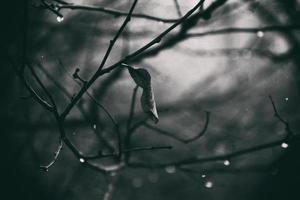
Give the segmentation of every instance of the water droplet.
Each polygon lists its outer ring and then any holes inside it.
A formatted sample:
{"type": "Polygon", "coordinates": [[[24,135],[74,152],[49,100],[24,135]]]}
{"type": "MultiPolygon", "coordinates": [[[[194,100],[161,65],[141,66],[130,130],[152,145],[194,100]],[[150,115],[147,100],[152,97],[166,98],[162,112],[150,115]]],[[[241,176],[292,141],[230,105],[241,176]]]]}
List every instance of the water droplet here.
{"type": "Polygon", "coordinates": [[[150,173],[149,175],[148,173],[148,179],[151,183],[155,183],[158,182],[159,177],[158,174],[154,173],[150,173]]]}
{"type": "Polygon", "coordinates": [[[230,161],[229,160],[225,160],[224,163],[225,166],[229,166],[230,165],[230,161]]]}
{"type": "Polygon", "coordinates": [[[208,188],[212,188],[213,187],[213,183],[211,181],[207,181],[205,184],[205,187],[208,188]]]}
{"type": "Polygon", "coordinates": [[[59,23],[63,21],[65,19],[63,17],[59,16],[57,16],[56,20],[58,21],[56,22],[60,22],[59,23]]]}
{"type": "Polygon", "coordinates": [[[97,130],[95,129],[97,128],[96,124],[93,124],[93,129],[97,130]]]}
{"type": "Polygon", "coordinates": [[[288,101],[290,99],[287,97],[286,96],[285,101],[288,101]]]}
{"type": "Polygon", "coordinates": [[[82,164],[83,163],[85,162],[84,158],[80,158],[79,160],[82,164]]]}
{"type": "Polygon", "coordinates": [[[283,143],[282,142],[281,147],[285,149],[288,148],[289,145],[287,143],[283,143]]]}
{"type": "Polygon", "coordinates": [[[264,32],[262,31],[258,31],[257,33],[257,37],[262,38],[264,36],[264,32]]]}
{"type": "Polygon", "coordinates": [[[159,21],[158,23],[160,26],[164,25],[164,22],[163,21],[159,21]]]}
{"type": "Polygon", "coordinates": [[[204,178],[207,176],[204,174],[202,174],[201,177],[204,178]]]}
{"type": "Polygon", "coordinates": [[[165,169],[166,172],[170,174],[172,174],[176,172],[176,167],[174,166],[167,166],[165,169]]]}
{"type": "Polygon", "coordinates": [[[142,187],[143,183],[143,182],[141,178],[134,178],[132,181],[132,183],[133,187],[138,188],[142,187]]]}

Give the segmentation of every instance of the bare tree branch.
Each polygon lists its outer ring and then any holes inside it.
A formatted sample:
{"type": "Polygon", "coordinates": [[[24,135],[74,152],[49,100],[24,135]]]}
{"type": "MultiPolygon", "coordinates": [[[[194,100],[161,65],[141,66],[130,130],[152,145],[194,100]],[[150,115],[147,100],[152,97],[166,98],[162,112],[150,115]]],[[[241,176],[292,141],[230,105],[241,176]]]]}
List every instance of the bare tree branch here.
{"type": "Polygon", "coordinates": [[[276,25],[274,26],[270,26],[260,27],[250,28],[236,27],[232,27],[221,29],[208,31],[200,33],[187,33],[186,36],[190,38],[193,37],[199,37],[217,35],[221,34],[238,33],[255,33],[255,34],[260,31],[265,32],[289,32],[293,30],[300,30],[300,25],[276,25]]]}
{"type": "Polygon", "coordinates": [[[198,139],[204,135],[207,130],[209,122],[210,114],[208,111],[205,111],[206,116],[206,120],[203,128],[197,135],[191,138],[187,139],[182,139],[176,136],[176,134],[166,131],[154,126],[147,123],[144,123],[143,125],[148,128],[155,131],[160,134],[165,135],[181,142],[186,144],[194,141],[198,139]]]}
{"type": "MultiPolygon", "coordinates": [[[[58,16],[62,17],[62,15],[59,11],[68,10],[72,10],[91,11],[100,12],[105,14],[112,15],[115,17],[128,16],[128,12],[126,12],[119,10],[100,6],[84,5],[77,4],[71,3],[63,3],[59,2],[59,4],[51,4],[47,3],[46,4],[44,0],[41,0],[43,5],[36,6],[36,4],[34,7],[45,9],[49,10],[58,16]]],[[[131,17],[137,18],[155,21],[167,23],[172,23],[176,22],[179,18],[164,18],[145,14],[139,13],[132,13],[131,17]]]]}

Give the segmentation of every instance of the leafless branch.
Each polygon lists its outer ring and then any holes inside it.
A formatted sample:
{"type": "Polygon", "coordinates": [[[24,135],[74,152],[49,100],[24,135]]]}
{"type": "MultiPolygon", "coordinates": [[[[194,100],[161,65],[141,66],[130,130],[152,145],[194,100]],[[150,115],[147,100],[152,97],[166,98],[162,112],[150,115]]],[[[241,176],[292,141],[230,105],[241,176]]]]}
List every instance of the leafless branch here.
{"type": "Polygon", "coordinates": [[[252,28],[234,27],[225,28],[221,29],[208,31],[199,33],[187,33],[186,36],[191,38],[192,37],[200,37],[216,35],[222,34],[237,33],[257,33],[258,31],[267,32],[283,32],[295,30],[300,30],[300,25],[275,25],[273,26],[258,27],[252,28]]]}
{"type": "MultiPolygon", "coordinates": [[[[84,5],[77,4],[71,3],[63,3],[59,2],[59,4],[54,4],[44,3],[44,0],[41,0],[43,5],[37,6],[35,6],[35,7],[49,10],[58,16],[62,17],[62,15],[59,11],[68,10],[74,10],[89,11],[100,12],[105,14],[112,15],[115,17],[128,16],[128,14],[130,13],[119,10],[100,6],[84,5]]],[[[176,22],[179,18],[172,18],[174,19],[154,16],[140,13],[132,13],[131,17],[149,20],[160,22],[168,23],[172,23],[176,22]]]]}
{"type": "Polygon", "coordinates": [[[155,131],[160,134],[165,135],[183,143],[187,143],[186,144],[194,141],[198,139],[204,135],[207,130],[209,122],[210,114],[208,111],[205,111],[206,116],[206,120],[203,128],[197,135],[191,138],[187,139],[182,139],[176,136],[176,134],[166,131],[154,126],[147,123],[144,123],[143,125],[148,128],[155,131]]]}
{"type": "Polygon", "coordinates": [[[95,73],[92,77],[84,86],[75,97],[72,102],[68,105],[61,115],[61,119],[65,119],[65,118],[68,114],[70,111],[79,100],[86,91],[93,83],[95,81],[96,81],[99,76],[102,75],[102,70],[111,51],[114,45],[118,38],[121,34],[128,22],[130,21],[132,13],[134,9],[137,2],[137,0],[135,0],[131,7],[129,12],[123,23],[114,37],[110,42],[109,46],[102,60],[100,65],[95,73]]]}
{"type": "MultiPolygon", "coordinates": [[[[148,164],[140,162],[136,162],[128,163],[128,166],[136,168],[163,168],[167,166],[178,166],[176,167],[182,166],[211,162],[226,160],[229,160],[233,158],[263,150],[282,145],[283,144],[281,143],[293,141],[292,140],[283,138],[275,141],[260,145],[255,145],[257,146],[247,148],[230,153],[222,155],[211,156],[207,157],[202,157],[198,156],[186,159],[173,162],[163,163],[156,163],[148,164]]],[[[293,140],[299,140],[299,137],[294,137],[293,140]]]]}
{"type": "Polygon", "coordinates": [[[295,136],[295,132],[294,134],[293,131],[291,129],[288,121],[282,118],[278,111],[276,107],[273,99],[271,95],[269,95],[269,98],[271,102],[274,112],[274,116],[277,118],[278,118],[279,121],[284,124],[286,132],[287,132],[287,138],[294,136],[295,136]]]}

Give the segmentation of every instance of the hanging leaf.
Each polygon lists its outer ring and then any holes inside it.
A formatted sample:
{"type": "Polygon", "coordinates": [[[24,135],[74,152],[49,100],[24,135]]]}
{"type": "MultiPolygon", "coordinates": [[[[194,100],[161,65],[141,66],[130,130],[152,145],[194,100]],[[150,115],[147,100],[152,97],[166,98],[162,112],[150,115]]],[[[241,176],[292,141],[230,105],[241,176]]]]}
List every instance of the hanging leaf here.
{"type": "Polygon", "coordinates": [[[127,67],[131,76],[135,82],[139,87],[144,88],[148,86],[149,85],[151,85],[151,76],[147,70],[141,68],[135,69],[132,67],[129,66],[127,67]]]}
{"type": "Polygon", "coordinates": [[[143,89],[143,92],[141,98],[141,104],[144,111],[146,113],[150,114],[151,117],[154,122],[157,123],[159,120],[157,111],[156,107],[156,103],[155,103],[153,90],[151,85],[149,85],[149,87],[143,89]]]}
{"type": "Polygon", "coordinates": [[[127,67],[127,68],[131,76],[136,84],[143,89],[143,92],[141,98],[141,103],[143,111],[148,114],[156,124],[159,120],[154,97],[153,89],[151,83],[151,76],[147,70],[146,69],[138,68],[136,69],[132,67],[128,66],[127,67]]]}

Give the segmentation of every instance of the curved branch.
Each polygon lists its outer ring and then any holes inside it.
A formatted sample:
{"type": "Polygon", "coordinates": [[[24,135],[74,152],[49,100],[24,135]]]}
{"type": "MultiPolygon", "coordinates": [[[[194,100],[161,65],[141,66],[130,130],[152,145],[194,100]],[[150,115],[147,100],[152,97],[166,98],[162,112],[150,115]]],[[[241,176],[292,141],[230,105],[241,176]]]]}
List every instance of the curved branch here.
{"type": "Polygon", "coordinates": [[[147,123],[144,123],[143,125],[148,128],[154,131],[155,131],[160,134],[165,135],[183,143],[187,144],[196,140],[203,136],[207,130],[209,122],[210,117],[210,113],[207,111],[205,111],[206,116],[206,120],[203,128],[197,135],[189,139],[182,139],[176,136],[176,134],[166,131],[154,126],[147,123]]]}

